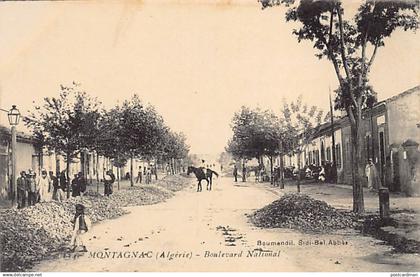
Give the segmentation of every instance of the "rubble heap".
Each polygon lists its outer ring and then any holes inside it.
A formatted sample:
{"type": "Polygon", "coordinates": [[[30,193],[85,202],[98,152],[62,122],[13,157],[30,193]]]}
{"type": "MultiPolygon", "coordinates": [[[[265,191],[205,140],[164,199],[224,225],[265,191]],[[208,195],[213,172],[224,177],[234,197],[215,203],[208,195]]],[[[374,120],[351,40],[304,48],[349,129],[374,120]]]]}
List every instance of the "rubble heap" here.
{"type": "Polygon", "coordinates": [[[145,186],[140,186],[129,187],[128,189],[115,192],[114,194],[110,196],[111,201],[115,201],[122,206],[133,206],[148,205],[153,204],[164,201],[164,200],[173,196],[173,193],[163,190],[153,185],[149,185],[145,186]]]}
{"type": "Polygon", "coordinates": [[[355,216],[351,213],[340,211],[327,204],[326,202],[314,199],[304,194],[290,193],[291,194],[286,194],[279,199],[259,210],[258,210],[251,215],[251,220],[256,226],[266,228],[288,228],[311,232],[324,232],[339,229],[343,229],[349,227],[353,227],[355,216]]]}
{"type": "Polygon", "coordinates": [[[168,175],[158,183],[158,186],[162,187],[170,191],[174,192],[179,191],[191,185],[191,182],[185,182],[185,177],[189,177],[187,176],[183,177],[179,175],[168,175]]]}
{"type": "Polygon", "coordinates": [[[0,236],[1,256],[0,271],[22,271],[33,266],[35,262],[39,261],[67,247],[71,238],[72,226],[71,221],[74,215],[76,203],[82,203],[86,208],[85,212],[91,219],[93,223],[107,219],[114,218],[127,213],[122,207],[128,206],[145,205],[157,203],[173,196],[173,192],[160,188],[159,184],[166,180],[165,182],[175,182],[174,187],[186,187],[185,183],[189,184],[190,182],[184,178],[180,177],[169,178],[169,176],[150,186],[133,187],[125,190],[115,191],[113,195],[106,197],[94,192],[89,192],[85,195],[81,197],[70,198],[65,201],[60,203],[54,201],[46,203],[39,203],[33,206],[22,209],[6,209],[0,211],[0,236]]]}

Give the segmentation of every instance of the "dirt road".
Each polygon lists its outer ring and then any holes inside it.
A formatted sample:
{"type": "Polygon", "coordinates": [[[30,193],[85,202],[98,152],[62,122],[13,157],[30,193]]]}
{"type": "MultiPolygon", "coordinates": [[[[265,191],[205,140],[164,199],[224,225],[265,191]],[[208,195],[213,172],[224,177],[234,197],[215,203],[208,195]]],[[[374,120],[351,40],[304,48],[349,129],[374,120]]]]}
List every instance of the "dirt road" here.
{"type": "Polygon", "coordinates": [[[410,271],[419,270],[420,260],[418,255],[392,254],[390,247],[375,239],[361,236],[355,231],[349,230],[327,235],[306,234],[286,229],[258,229],[248,222],[246,215],[278,198],[282,193],[275,189],[267,190],[264,185],[252,183],[235,183],[229,178],[220,178],[215,180],[213,191],[195,192],[194,188],[182,191],[166,202],[154,205],[129,208],[130,214],[114,220],[110,220],[94,226],[88,238],[87,245],[89,251],[82,256],[69,256],[62,255],[57,259],[45,261],[35,267],[32,271],[223,271],[410,271]]]}

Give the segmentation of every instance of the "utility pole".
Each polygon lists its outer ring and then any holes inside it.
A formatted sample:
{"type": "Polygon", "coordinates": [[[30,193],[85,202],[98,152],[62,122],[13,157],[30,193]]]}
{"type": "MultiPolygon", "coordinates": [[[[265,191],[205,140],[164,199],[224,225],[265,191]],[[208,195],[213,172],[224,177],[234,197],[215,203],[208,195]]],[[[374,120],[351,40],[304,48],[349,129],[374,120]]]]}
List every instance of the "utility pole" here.
{"type": "Polygon", "coordinates": [[[335,141],[334,120],[334,116],[332,103],[331,96],[331,91],[329,86],[329,94],[330,112],[331,127],[332,139],[332,162],[333,178],[334,184],[337,180],[337,170],[335,144],[336,146],[335,141]]]}
{"type": "Polygon", "coordinates": [[[13,191],[12,200],[12,206],[16,206],[17,204],[17,186],[16,171],[17,173],[16,166],[16,147],[17,143],[16,134],[16,126],[12,125],[11,130],[11,135],[12,141],[11,145],[12,151],[11,149],[12,159],[12,172],[11,176],[12,184],[12,193],[13,191]]]}
{"type": "Polygon", "coordinates": [[[280,189],[284,189],[284,170],[283,153],[283,141],[280,141],[279,145],[280,153],[279,158],[280,156],[280,177],[280,189]]]}

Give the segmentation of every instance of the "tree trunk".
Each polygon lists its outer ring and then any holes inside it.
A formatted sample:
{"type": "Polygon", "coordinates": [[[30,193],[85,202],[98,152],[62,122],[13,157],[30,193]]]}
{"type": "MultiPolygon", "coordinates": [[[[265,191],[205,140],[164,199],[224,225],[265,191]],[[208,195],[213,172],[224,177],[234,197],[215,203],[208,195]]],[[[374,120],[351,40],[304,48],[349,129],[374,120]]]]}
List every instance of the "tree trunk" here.
{"type": "Polygon", "coordinates": [[[96,169],[97,185],[97,193],[99,193],[99,182],[100,184],[99,175],[99,155],[100,154],[96,153],[96,169]]]}
{"type": "Polygon", "coordinates": [[[106,163],[106,159],[103,155],[102,159],[103,161],[102,177],[103,183],[105,180],[105,173],[106,175],[105,171],[107,170],[106,163]]]}
{"type": "Polygon", "coordinates": [[[281,153],[280,155],[280,183],[281,181],[280,186],[281,187],[279,188],[284,189],[284,168],[283,157],[281,153]]]}
{"type": "Polygon", "coordinates": [[[130,163],[130,184],[132,188],[134,186],[133,173],[133,162],[134,156],[133,158],[134,154],[132,153],[131,152],[130,163]]]}
{"type": "Polygon", "coordinates": [[[43,162],[44,164],[43,157],[43,152],[42,147],[41,149],[38,153],[38,160],[39,164],[38,173],[37,171],[38,176],[41,176],[41,170],[42,170],[44,166],[43,162]]]}
{"type": "Polygon", "coordinates": [[[301,163],[300,165],[301,161],[301,152],[299,152],[298,155],[298,162],[297,160],[298,166],[298,174],[297,178],[298,176],[297,183],[297,192],[300,193],[300,189],[301,175],[301,163]]]}
{"type": "Polygon", "coordinates": [[[363,186],[362,177],[364,174],[364,169],[361,158],[363,150],[363,140],[361,127],[360,123],[362,118],[359,118],[356,122],[356,124],[351,126],[352,138],[351,142],[352,146],[351,156],[352,162],[352,168],[353,190],[353,212],[360,214],[364,212],[364,207],[363,186]]]}
{"type": "Polygon", "coordinates": [[[86,160],[85,153],[86,152],[82,151],[80,153],[80,169],[84,180],[86,180],[86,170],[85,172],[86,166],[85,167],[86,160]]]}
{"type": "Polygon", "coordinates": [[[274,184],[274,180],[273,176],[274,178],[273,169],[273,156],[271,156],[269,157],[270,163],[270,184],[272,185],[274,184]]]}
{"type": "Polygon", "coordinates": [[[91,154],[87,155],[87,173],[89,176],[89,184],[92,185],[93,183],[93,153],[89,153],[91,154]]]}
{"type": "Polygon", "coordinates": [[[56,153],[55,157],[56,159],[56,176],[59,177],[60,175],[61,170],[60,169],[60,156],[56,153]]]}
{"type": "Polygon", "coordinates": [[[66,174],[67,182],[66,186],[67,192],[67,199],[70,198],[70,179],[69,175],[70,169],[70,153],[67,153],[66,158],[67,158],[66,163],[66,174]]]}
{"type": "Polygon", "coordinates": [[[117,182],[118,186],[118,190],[120,190],[120,167],[117,167],[117,180],[118,184],[117,182]]]}

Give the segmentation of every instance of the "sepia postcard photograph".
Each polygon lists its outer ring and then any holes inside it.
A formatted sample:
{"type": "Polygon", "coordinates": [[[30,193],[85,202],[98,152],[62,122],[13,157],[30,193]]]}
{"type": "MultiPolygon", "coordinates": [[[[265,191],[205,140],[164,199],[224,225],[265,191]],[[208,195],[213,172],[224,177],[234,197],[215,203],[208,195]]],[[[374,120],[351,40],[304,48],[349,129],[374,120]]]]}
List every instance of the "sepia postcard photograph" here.
{"type": "Polygon", "coordinates": [[[275,272],[283,274],[300,273],[375,273],[395,277],[416,277],[420,270],[420,75],[419,0],[77,0],[63,1],[0,1],[0,271],[3,276],[37,276],[70,273],[93,274],[147,272],[196,272],[225,273],[275,272]]]}

